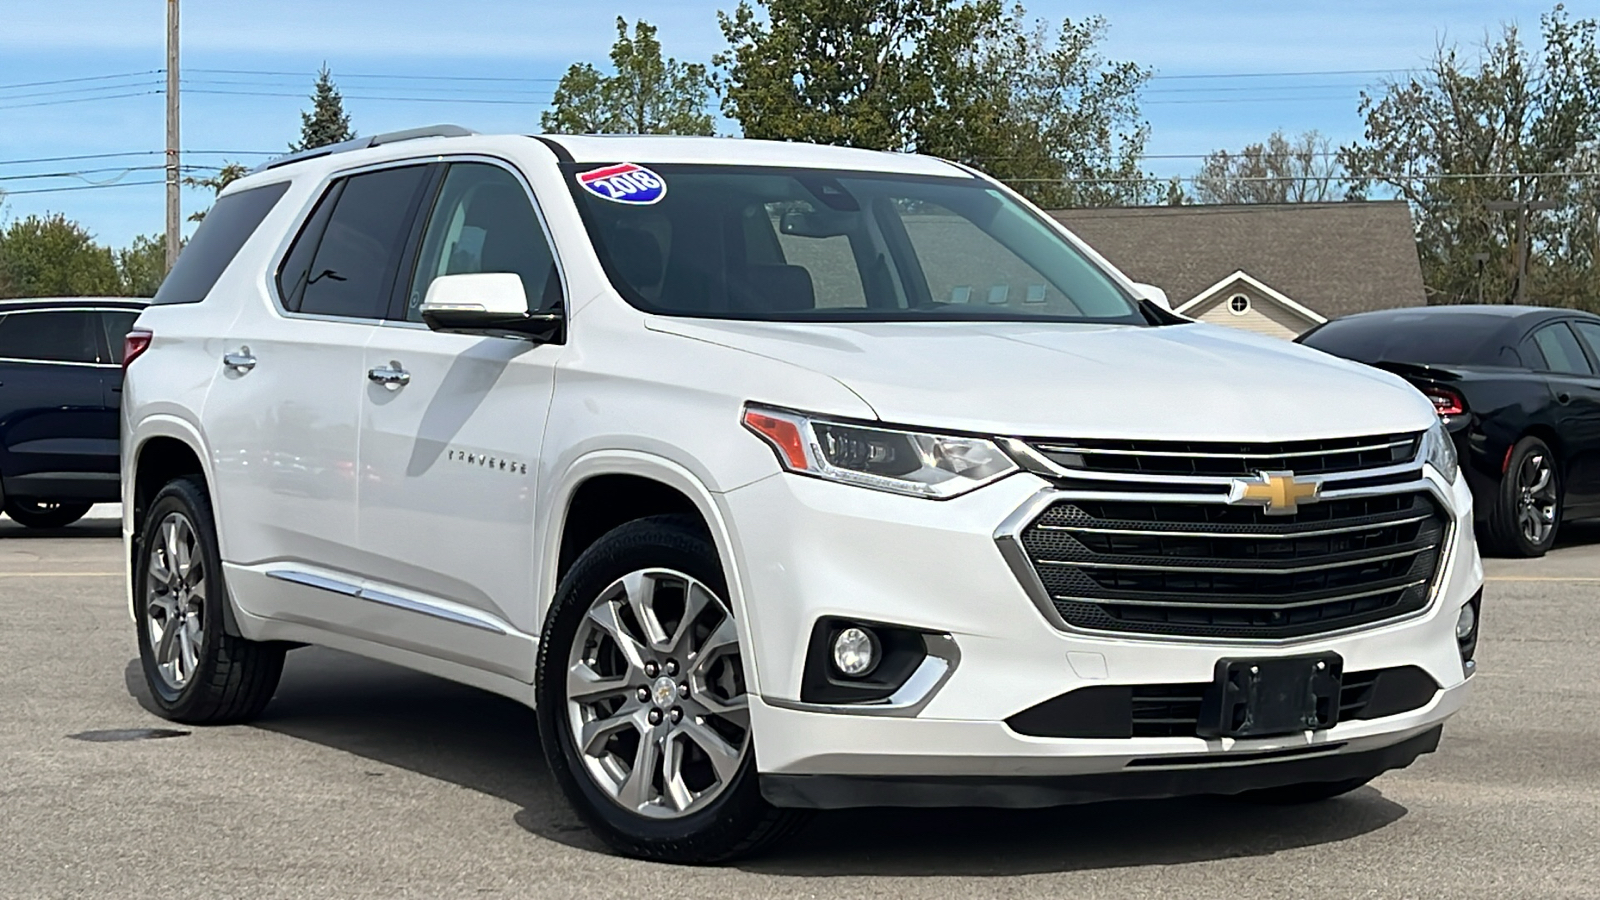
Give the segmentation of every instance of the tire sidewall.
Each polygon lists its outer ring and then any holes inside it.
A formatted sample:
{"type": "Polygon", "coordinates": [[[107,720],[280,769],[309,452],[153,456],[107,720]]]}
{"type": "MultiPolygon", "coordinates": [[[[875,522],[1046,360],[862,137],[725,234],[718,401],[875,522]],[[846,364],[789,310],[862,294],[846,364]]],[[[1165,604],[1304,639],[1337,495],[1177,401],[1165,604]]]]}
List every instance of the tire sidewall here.
{"type": "Polygon", "coordinates": [[[218,646],[223,637],[222,608],[226,590],[210,507],[203,492],[191,481],[184,479],[170,483],[158,493],[145,516],[139,545],[133,561],[133,583],[134,609],[141,665],[151,697],[161,712],[169,717],[182,718],[204,699],[204,685],[213,678],[218,646]],[[182,513],[190,520],[206,574],[207,589],[202,608],[202,643],[195,672],[182,688],[175,691],[168,686],[160,674],[148,631],[146,581],[150,549],[159,538],[160,524],[173,512],[182,513]]]}
{"type": "MultiPolygon", "coordinates": [[[[599,592],[627,573],[646,568],[669,568],[698,579],[727,603],[726,582],[714,548],[707,538],[665,517],[633,521],[600,538],[574,565],[559,586],[541,637],[536,689],[536,708],[542,745],[553,774],[584,821],[620,850],[646,856],[671,855],[685,859],[698,858],[693,845],[733,843],[744,836],[740,831],[765,806],[756,783],[753,745],[732,783],[706,807],[690,815],[668,820],[648,819],[624,809],[594,784],[578,753],[568,716],[564,676],[572,645],[582,621],[599,592]]],[[[712,853],[703,857],[707,862],[721,854],[712,853]]]]}
{"type": "Polygon", "coordinates": [[[1552,546],[1558,533],[1564,509],[1564,482],[1559,459],[1546,442],[1536,437],[1529,436],[1521,439],[1514,446],[1506,473],[1502,479],[1499,501],[1501,505],[1500,513],[1505,524],[1507,538],[1521,555],[1529,557],[1543,556],[1552,546]],[[1541,452],[1551,460],[1551,468],[1556,490],[1556,509],[1555,522],[1545,542],[1533,543],[1526,539],[1517,518],[1520,501],[1519,479],[1522,465],[1529,456],[1541,452]]]}

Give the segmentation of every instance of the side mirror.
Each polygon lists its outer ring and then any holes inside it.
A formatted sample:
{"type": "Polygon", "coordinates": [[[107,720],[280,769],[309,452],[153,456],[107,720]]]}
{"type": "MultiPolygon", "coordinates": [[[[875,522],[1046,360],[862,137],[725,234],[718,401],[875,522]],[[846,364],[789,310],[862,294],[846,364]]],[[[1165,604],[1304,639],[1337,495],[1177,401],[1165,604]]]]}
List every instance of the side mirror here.
{"type": "Polygon", "coordinates": [[[1172,310],[1171,304],[1165,291],[1161,288],[1146,283],[1134,283],[1135,294],[1140,299],[1146,300],[1168,311],[1172,310]]]}
{"type": "Polygon", "coordinates": [[[523,283],[519,275],[508,273],[472,273],[440,276],[432,280],[420,310],[421,317],[430,329],[439,332],[510,338],[555,343],[562,341],[564,314],[559,310],[537,313],[530,312],[523,283]]]}

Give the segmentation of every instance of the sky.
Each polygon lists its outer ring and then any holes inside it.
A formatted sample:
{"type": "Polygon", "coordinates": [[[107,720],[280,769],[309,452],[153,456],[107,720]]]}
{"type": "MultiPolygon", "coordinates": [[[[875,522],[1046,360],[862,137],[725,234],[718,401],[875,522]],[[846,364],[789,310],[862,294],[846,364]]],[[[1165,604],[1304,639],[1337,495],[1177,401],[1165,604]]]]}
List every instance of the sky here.
{"type": "MultiPolygon", "coordinates": [[[[300,117],[319,66],[330,66],[358,133],[369,134],[447,121],[485,132],[535,133],[559,76],[575,61],[606,65],[618,15],[655,24],[667,55],[704,63],[725,47],[716,19],[735,0],[587,0],[251,0],[182,0],[182,141],[185,165],[255,164],[285,150],[299,135],[300,117]]],[[[1145,168],[1162,175],[1191,175],[1206,152],[1261,141],[1274,130],[1318,130],[1338,144],[1360,138],[1359,92],[1425,63],[1440,42],[1472,45],[1513,21],[1532,38],[1554,0],[1345,0],[1339,4],[1298,0],[1129,0],[1105,5],[1063,0],[1027,0],[1028,17],[1057,21],[1103,14],[1111,28],[1102,50],[1109,59],[1135,61],[1156,73],[1143,94],[1142,111],[1151,128],[1145,168]]],[[[0,0],[0,192],[0,221],[57,211],[81,222],[102,242],[115,247],[163,228],[164,0],[0,0]]],[[[209,205],[208,191],[189,189],[184,197],[185,214],[209,205]]],[[[1600,2],[1568,2],[1574,17],[1600,14],[1600,2]]]]}

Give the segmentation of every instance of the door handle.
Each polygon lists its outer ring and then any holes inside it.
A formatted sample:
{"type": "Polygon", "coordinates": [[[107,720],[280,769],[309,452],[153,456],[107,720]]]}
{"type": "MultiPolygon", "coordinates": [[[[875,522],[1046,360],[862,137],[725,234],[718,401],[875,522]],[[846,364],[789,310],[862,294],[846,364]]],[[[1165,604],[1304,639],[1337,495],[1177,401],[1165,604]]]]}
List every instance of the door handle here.
{"type": "Polygon", "coordinates": [[[225,353],[223,360],[225,365],[241,375],[245,374],[256,366],[257,360],[250,352],[248,346],[243,346],[236,352],[225,353]]]}
{"type": "Polygon", "coordinates": [[[370,369],[368,373],[369,380],[382,386],[391,391],[395,391],[409,383],[411,375],[395,361],[391,361],[388,366],[370,369]]]}

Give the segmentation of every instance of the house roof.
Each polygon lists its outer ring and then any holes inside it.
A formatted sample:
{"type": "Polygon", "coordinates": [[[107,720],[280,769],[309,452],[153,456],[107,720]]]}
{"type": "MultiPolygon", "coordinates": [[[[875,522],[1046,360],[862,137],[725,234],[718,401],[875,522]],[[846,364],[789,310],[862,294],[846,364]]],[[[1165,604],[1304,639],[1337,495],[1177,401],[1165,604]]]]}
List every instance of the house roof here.
{"type": "Polygon", "coordinates": [[[1162,287],[1179,307],[1240,270],[1328,319],[1359,312],[1427,303],[1409,210],[1404,200],[1324,203],[1073,209],[1050,213],[1133,279],[1162,287]]]}
{"type": "Polygon", "coordinates": [[[1175,308],[1174,312],[1184,314],[1215,298],[1226,290],[1233,289],[1240,285],[1247,285],[1259,294],[1269,298],[1314,324],[1322,324],[1328,321],[1326,317],[1310,309],[1241,270],[1235,272],[1221,280],[1193,298],[1175,308]]]}

